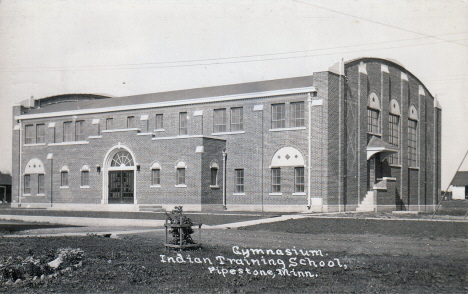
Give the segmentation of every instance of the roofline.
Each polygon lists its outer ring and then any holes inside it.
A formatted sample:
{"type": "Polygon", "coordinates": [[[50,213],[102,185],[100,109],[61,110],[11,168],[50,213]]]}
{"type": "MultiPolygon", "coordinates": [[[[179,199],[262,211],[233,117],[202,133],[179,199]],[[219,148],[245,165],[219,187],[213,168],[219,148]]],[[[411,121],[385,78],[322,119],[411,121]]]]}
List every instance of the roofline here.
{"type": "Polygon", "coordinates": [[[197,98],[161,102],[157,102],[138,104],[117,106],[105,107],[90,109],[72,110],[33,114],[26,114],[15,116],[15,120],[20,120],[41,118],[50,117],[58,117],[63,116],[87,114],[111,112],[126,110],[136,110],[140,109],[173,106],[196,104],[215,102],[220,102],[234,100],[238,100],[259,98],[292,94],[297,94],[317,91],[315,87],[311,86],[312,87],[307,87],[287,89],[239,94],[197,98]]]}
{"type": "Polygon", "coordinates": [[[415,79],[422,85],[429,95],[430,97],[434,99],[434,95],[430,92],[426,86],[422,83],[420,79],[416,77],[413,73],[408,70],[402,65],[398,62],[387,59],[374,57],[360,57],[347,61],[344,63],[345,67],[350,65],[354,63],[358,63],[360,61],[364,61],[368,60],[384,62],[385,63],[390,64],[409,74],[415,79]]]}

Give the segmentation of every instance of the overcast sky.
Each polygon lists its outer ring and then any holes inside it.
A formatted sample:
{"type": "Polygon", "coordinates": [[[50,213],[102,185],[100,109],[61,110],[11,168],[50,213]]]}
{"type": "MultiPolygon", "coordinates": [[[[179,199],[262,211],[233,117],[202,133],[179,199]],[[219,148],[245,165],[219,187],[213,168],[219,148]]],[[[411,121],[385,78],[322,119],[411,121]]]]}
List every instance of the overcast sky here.
{"type": "MultiPolygon", "coordinates": [[[[309,75],[318,70],[324,70],[341,58],[347,60],[364,56],[395,59],[421,80],[433,95],[437,95],[443,110],[442,166],[443,188],[449,183],[468,147],[468,0],[411,0],[373,1],[369,0],[267,1],[98,1],[56,0],[40,1],[0,0],[0,157],[0,172],[11,172],[12,105],[32,96],[38,98],[67,93],[91,93],[118,96],[309,75]]],[[[468,160],[462,168],[468,171],[468,160]]]]}

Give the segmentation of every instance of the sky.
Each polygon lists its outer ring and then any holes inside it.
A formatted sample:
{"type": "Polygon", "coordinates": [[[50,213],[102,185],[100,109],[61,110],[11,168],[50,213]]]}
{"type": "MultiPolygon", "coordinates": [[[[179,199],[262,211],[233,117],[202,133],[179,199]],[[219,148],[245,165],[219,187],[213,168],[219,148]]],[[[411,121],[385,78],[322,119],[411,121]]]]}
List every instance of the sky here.
{"type": "MultiPolygon", "coordinates": [[[[348,60],[360,57],[375,57],[396,60],[422,81],[432,94],[436,95],[442,108],[442,190],[449,184],[468,148],[468,0],[326,0],[210,1],[143,1],[104,0],[98,1],[70,0],[0,0],[0,172],[11,173],[12,106],[32,96],[37,99],[54,95],[72,93],[88,93],[120,96],[311,75],[315,71],[325,70],[341,58],[348,60]]],[[[461,167],[468,171],[468,159],[461,167]]]]}

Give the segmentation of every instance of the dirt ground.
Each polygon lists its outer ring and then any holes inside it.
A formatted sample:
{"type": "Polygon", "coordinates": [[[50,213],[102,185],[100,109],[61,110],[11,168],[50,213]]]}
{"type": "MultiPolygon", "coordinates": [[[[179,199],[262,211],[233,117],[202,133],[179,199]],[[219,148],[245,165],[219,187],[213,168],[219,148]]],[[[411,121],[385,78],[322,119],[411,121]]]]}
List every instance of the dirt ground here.
{"type": "Polygon", "coordinates": [[[82,268],[43,281],[27,282],[18,285],[0,286],[0,291],[11,293],[47,293],[51,292],[68,293],[466,293],[468,289],[467,272],[467,233],[468,224],[464,222],[397,221],[391,220],[384,221],[356,219],[310,218],[254,226],[243,229],[206,230],[202,232],[203,247],[199,250],[178,252],[164,249],[164,232],[160,230],[132,235],[123,235],[117,239],[105,238],[92,235],[85,237],[0,238],[1,257],[51,254],[61,247],[79,247],[86,253],[82,268]],[[196,257],[205,263],[195,263],[196,257]],[[259,266],[251,259],[258,260],[259,266]]]}

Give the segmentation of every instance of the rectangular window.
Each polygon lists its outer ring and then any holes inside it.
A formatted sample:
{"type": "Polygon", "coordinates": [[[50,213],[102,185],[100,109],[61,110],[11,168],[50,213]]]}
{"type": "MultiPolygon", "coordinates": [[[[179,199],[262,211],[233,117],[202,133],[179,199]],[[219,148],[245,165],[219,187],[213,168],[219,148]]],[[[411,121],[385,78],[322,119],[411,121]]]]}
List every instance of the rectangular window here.
{"type": "Polygon", "coordinates": [[[177,168],[176,183],[178,185],[184,185],[186,184],[185,179],[185,168],[177,168]]]}
{"type": "Polygon", "coordinates": [[[135,122],[135,118],[134,116],[131,116],[127,117],[127,128],[134,128],[136,127],[135,122]]]}
{"type": "Polygon", "coordinates": [[[151,185],[160,185],[160,169],[152,169],[151,185]]]}
{"type": "Polygon", "coordinates": [[[85,170],[81,171],[81,186],[89,186],[89,172],[88,170],[85,170]]]}
{"type": "Polygon", "coordinates": [[[35,126],[31,125],[26,125],[25,128],[25,144],[30,144],[34,143],[33,127],[35,126]]]}
{"type": "Polygon", "coordinates": [[[164,129],[163,118],[163,114],[156,114],[156,118],[155,129],[164,129]]]}
{"type": "Polygon", "coordinates": [[[36,143],[45,143],[45,124],[37,124],[36,127],[36,143]]]}
{"type": "Polygon", "coordinates": [[[214,122],[213,128],[213,132],[216,133],[222,132],[226,132],[226,109],[217,109],[215,110],[214,111],[214,118],[213,122],[214,122]]]}
{"type": "Polygon", "coordinates": [[[38,174],[38,192],[36,193],[41,194],[45,194],[44,189],[44,174],[38,174]]]}
{"type": "Polygon", "coordinates": [[[218,169],[216,168],[211,168],[211,178],[210,185],[213,186],[218,186],[218,169]]]}
{"type": "Polygon", "coordinates": [[[305,182],[304,171],[304,167],[296,167],[295,170],[295,193],[304,193],[305,189],[305,182]]]}
{"type": "Polygon", "coordinates": [[[244,169],[236,169],[235,172],[235,193],[244,193],[244,169]]]}
{"type": "Polygon", "coordinates": [[[305,125],[305,121],[304,114],[305,116],[304,106],[304,102],[295,102],[290,104],[291,127],[304,127],[305,125]]]}
{"type": "Polygon", "coordinates": [[[24,175],[24,194],[31,194],[30,177],[30,175],[24,175]]]}
{"type": "Polygon", "coordinates": [[[72,122],[64,122],[63,125],[63,142],[68,142],[73,141],[73,133],[72,122]]]}
{"type": "Polygon", "coordinates": [[[281,169],[279,168],[273,168],[271,169],[272,173],[272,193],[281,193],[281,169]]]}
{"type": "Polygon", "coordinates": [[[273,104],[272,107],[272,126],[270,126],[274,129],[279,128],[284,128],[286,127],[285,120],[285,104],[273,104]]]}
{"type": "MultiPolygon", "coordinates": [[[[400,146],[399,145],[399,123],[400,117],[392,114],[389,114],[389,143],[396,147],[400,146]]],[[[389,156],[388,159],[389,164],[398,165],[399,163],[399,158],[398,153],[389,156]]]]}
{"type": "Polygon", "coordinates": [[[408,161],[409,167],[418,167],[417,160],[417,121],[413,120],[409,119],[411,120],[408,120],[408,161]]]}
{"type": "Polygon", "coordinates": [[[231,131],[243,131],[243,107],[237,107],[235,108],[231,108],[231,131]]]}
{"type": "Polygon", "coordinates": [[[110,130],[113,129],[113,118],[107,118],[106,121],[106,130],[110,130]]]}
{"type": "Polygon", "coordinates": [[[75,141],[83,141],[85,140],[84,129],[84,121],[76,121],[75,124],[75,141]]]}
{"type": "Polygon", "coordinates": [[[179,135],[186,135],[188,134],[187,121],[187,112],[181,112],[179,115],[179,135]]]}
{"type": "Polygon", "coordinates": [[[367,119],[368,123],[368,127],[367,129],[368,133],[376,134],[380,134],[379,122],[379,118],[380,112],[381,111],[368,108],[368,117],[367,119]]]}
{"type": "Polygon", "coordinates": [[[66,171],[62,171],[61,174],[61,186],[63,187],[67,187],[68,185],[68,172],[66,171]]]}

